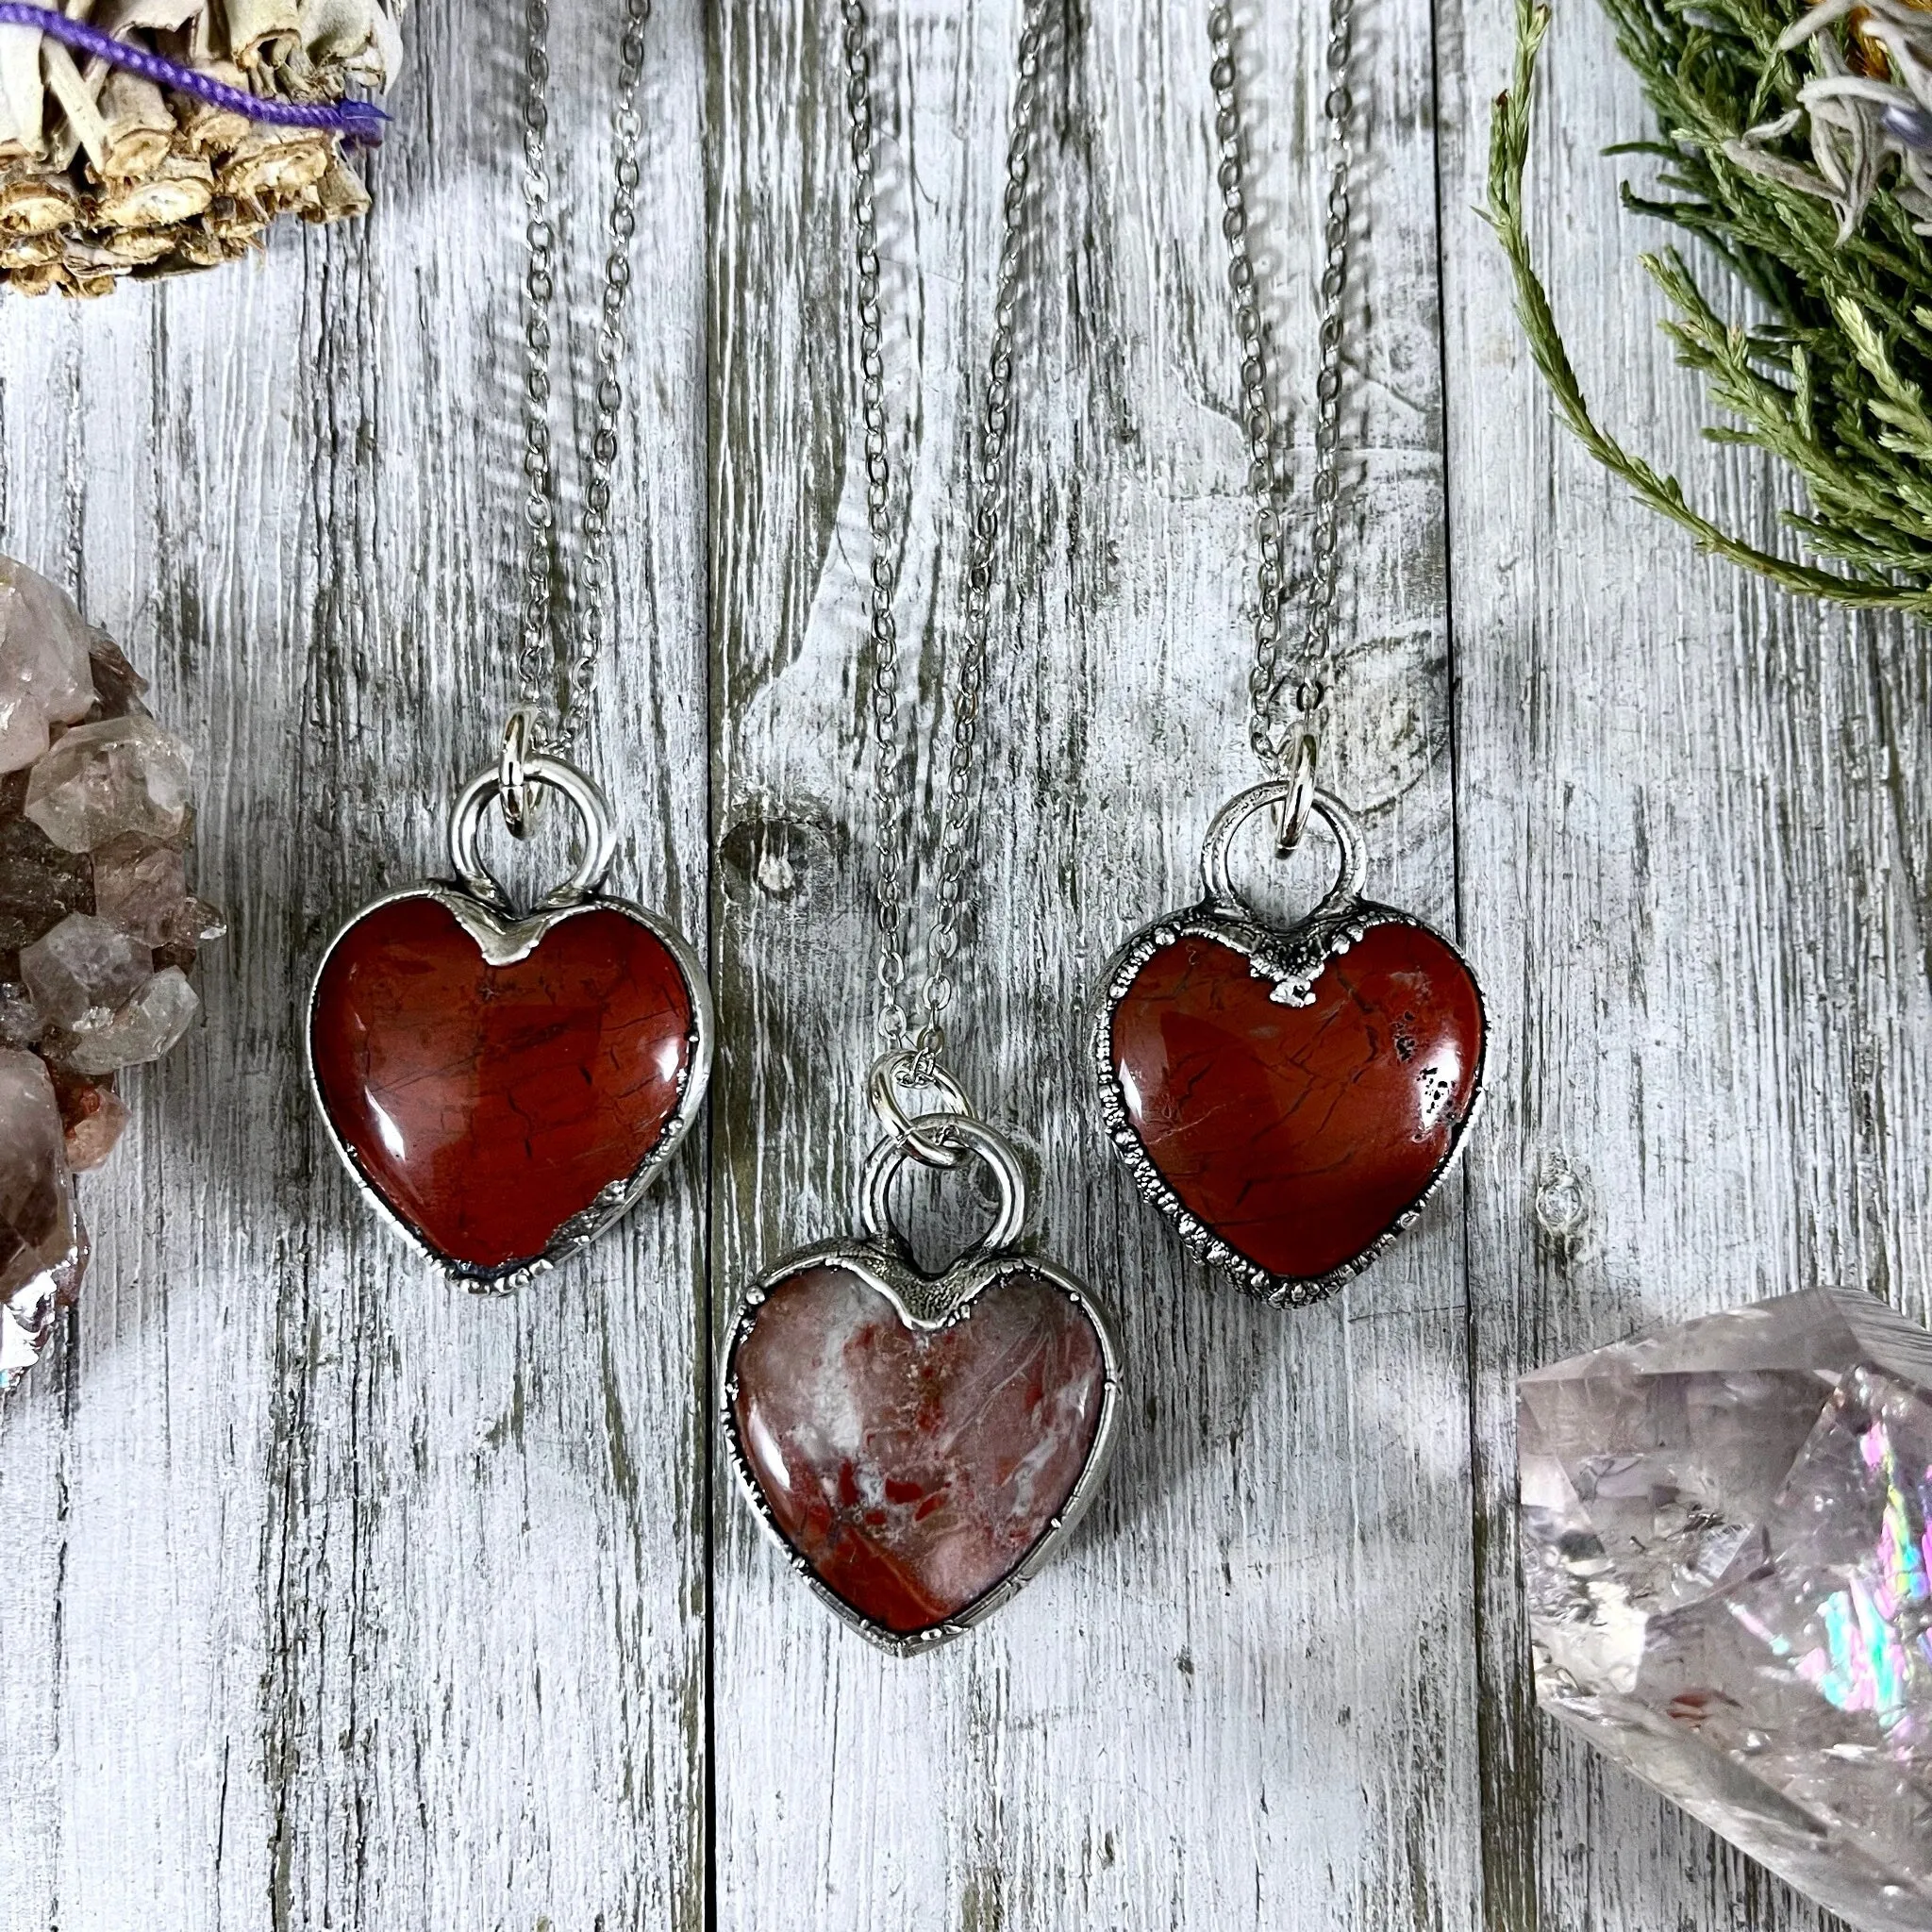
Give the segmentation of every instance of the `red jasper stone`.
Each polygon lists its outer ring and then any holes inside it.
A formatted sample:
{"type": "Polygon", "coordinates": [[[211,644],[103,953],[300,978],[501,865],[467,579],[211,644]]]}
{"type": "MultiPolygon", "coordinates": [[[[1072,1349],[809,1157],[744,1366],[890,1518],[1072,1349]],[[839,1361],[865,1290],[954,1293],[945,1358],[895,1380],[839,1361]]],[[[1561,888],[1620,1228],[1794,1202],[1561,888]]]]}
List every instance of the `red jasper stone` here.
{"type": "Polygon", "coordinates": [[[846,1268],[813,1262],[783,1280],[759,1308],[733,1355],[734,1417],[739,1445],[785,1538],[834,1594],[875,1624],[903,1636],[932,1628],[963,1611],[1009,1575],[1050,1530],[1087,1465],[1100,1428],[1105,1380],[1104,1356],[1091,1322],[1060,1288],[1024,1268],[983,1290],[964,1318],[939,1331],[910,1328],[888,1298],[846,1268]]]}
{"type": "Polygon", "coordinates": [[[326,959],[314,1000],[310,1044],[318,1086],[330,1122],[365,1177],[393,1212],[435,1251],[475,1271],[507,1273],[541,1256],[561,1225],[642,1165],[671,1123],[692,1056],[692,998],[676,958],[651,930],[618,911],[597,908],[563,919],[521,960],[495,966],[445,904],[413,896],[375,908],[346,930],[326,959]]]}
{"type": "Polygon", "coordinates": [[[1157,951],[1141,969],[1111,1016],[1112,1058],[1127,1117],[1155,1168],[1184,1207],[1231,1248],[1275,1277],[1315,1280],[1361,1255],[1426,1192],[1458,1143],[1477,1092],[1485,1033],[1481,1001],[1471,971],[1446,941],[1419,926],[1392,921],[1374,925],[1348,950],[1328,960],[1313,984],[1314,1004],[1300,1008],[1273,1002],[1274,980],[1255,973],[1246,955],[1207,937],[1184,936],[1157,951]]]}

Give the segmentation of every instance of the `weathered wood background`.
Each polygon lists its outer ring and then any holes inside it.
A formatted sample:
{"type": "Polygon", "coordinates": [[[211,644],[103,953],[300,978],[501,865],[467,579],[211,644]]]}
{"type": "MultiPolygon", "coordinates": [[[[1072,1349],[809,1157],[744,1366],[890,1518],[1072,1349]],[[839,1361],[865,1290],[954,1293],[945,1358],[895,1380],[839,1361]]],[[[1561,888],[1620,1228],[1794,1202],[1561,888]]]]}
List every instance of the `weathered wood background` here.
{"type": "MultiPolygon", "coordinates": [[[[1511,1523],[1513,1374],[1659,1318],[1833,1277],[1927,1313],[1932,728],[1923,641],[1771,597],[1636,509],[1553,426],[1509,317],[1501,261],[1474,213],[1510,25],[1501,2],[1362,0],[1345,628],[1330,777],[1370,814],[1376,890],[1459,930],[1491,992],[1493,1097],[1462,1175],[1391,1258],[1330,1306],[1280,1317],[1203,1276],[1098,1152],[1078,1062],[1082,996],[1125,930],[1190,893],[1212,808],[1250,776],[1241,715],[1251,555],[1200,5],[1071,0],[1054,59],[985,771],[992,825],[958,1062],[1041,1154],[1050,1245],[1113,1298],[1134,1384],[1110,1489],[1066,1557],[991,1626],[932,1658],[897,1664],[841,1631],[781,1571],[722,1475],[708,1366],[736,1283],[779,1249],[844,1226],[866,1121],[864,706],[855,669],[863,495],[848,419],[847,173],[833,7],[660,0],[653,46],[618,568],[623,654],[603,675],[596,759],[625,809],[622,880],[707,942],[724,1024],[711,1117],[661,1189],[588,1263],[500,1304],[452,1294],[364,1217],[311,1120],[298,1066],[298,1004],[325,933],[354,903],[434,866],[448,788],[487,755],[506,701],[517,504],[518,8],[423,0],[367,223],[278,239],[261,264],[77,308],[0,301],[0,546],[72,581],[204,747],[200,878],[234,920],[203,975],[207,1025],[141,1082],[131,1144],[86,1191],[98,1257],[55,1355],[0,1411],[0,1921],[25,1928],[795,1927],[1816,1932],[1821,1915],[1536,1716],[1527,1686],[1511,1523]]],[[[930,675],[959,590],[967,368],[983,353],[1015,6],[908,0],[880,9],[887,358],[912,523],[901,623],[930,675]]],[[[1758,459],[1700,445],[1698,398],[1670,363],[1603,145],[1644,132],[1644,110],[1586,0],[1558,17],[1534,170],[1555,292],[1602,408],[1729,514],[1774,530],[1774,487],[1758,459]]],[[[1239,8],[1278,366],[1306,460],[1321,153],[1315,8],[1252,0],[1239,8]]],[[[558,0],[554,47],[572,313],[591,313],[607,187],[610,8],[558,0]]],[[[588,411],[588,334],[574,334],[558,435],[588,411]]]]}

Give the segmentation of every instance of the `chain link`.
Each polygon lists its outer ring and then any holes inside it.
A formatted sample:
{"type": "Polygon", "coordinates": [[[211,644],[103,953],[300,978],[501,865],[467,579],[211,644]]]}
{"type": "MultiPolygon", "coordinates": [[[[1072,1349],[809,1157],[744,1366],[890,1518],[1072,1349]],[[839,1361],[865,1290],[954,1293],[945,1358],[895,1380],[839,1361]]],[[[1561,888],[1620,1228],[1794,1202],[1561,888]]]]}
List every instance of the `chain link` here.
{"type": "Polygon", "coordinates": [[[527,261],[524,293],[524,518],[525,526],[519,664],[520,702],[536,713],[544,748],[568,752],[580,738],[609,627],[610,489],[618,449],[625,314],[629,292],[642,131],[640,95],[651,0],[625,0],[612,125],[613,183],[594,362],[596,384],[575,576],[559,624],[555,589],[558,572],[555,472],[549,421],[556,241],[549,150],[548,0],[525,0],[524,154],[527,261]]]}
{"type": "Polygon", "coordinates": [[[938,829],[936,901],[923,980],[915,1001],[907,986],[914,806],[905,781],[911,752],[902,734],[898,637],[892,607],[904,538],[894,539],[884,395],[870,21],[863,0],[841,0],[854,192],[855,257],[860,414],[873,553],[867,608],[873,660],[870,698],[877,819],[880,1032],[889,1049],[910,1049],[907,1084],[931,1084],[944,1055],[961,914],[974,853],[977,792],[976,744],[988,661],[991,602],[1010,444],[1014,327],[1024,258],[1029,175],[1039,104],[1039,77],[1047,0],[1024,0],[1006,165],[991,348],[970,475],[971,504],[962,641],[953,683],[938,829]]]}
{"type": "Polygon", "coordinates": [[[1243,125],[1238,90],[1232,8],[1214,5],[1208,21],[1220,161],[1217,174],[1241,351],[1243,424],[1248,441],[1258,559],[1254,662],[1250,676],[1250,745],[1268,769],[1279,773],[1313,755],[1315,720],[1329,692],[1339,559],[1341,357],[1349,244],[1352,98],[1349,87],[1354,0],[1329,0],[1324,108],[1329,162],[1318,341],[1310,573],[1298,658],[1287,663],[1282,647],[1288,584],[1285,546],[1287,479],[1277,459],[1264,335],[1248,238],[1243,125]]]}

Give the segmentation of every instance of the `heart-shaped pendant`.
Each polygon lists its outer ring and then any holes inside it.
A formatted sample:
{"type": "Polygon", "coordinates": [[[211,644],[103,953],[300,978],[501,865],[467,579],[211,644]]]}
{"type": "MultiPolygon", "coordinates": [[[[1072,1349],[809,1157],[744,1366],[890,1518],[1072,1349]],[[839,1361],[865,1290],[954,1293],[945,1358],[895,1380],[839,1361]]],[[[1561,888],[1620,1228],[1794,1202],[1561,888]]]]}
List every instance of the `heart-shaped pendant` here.
{"type": "Polygon", "coordinates": [[[1315,792],[1311,808],[1333,830],[1341,855],[1339,883],[1307,918],[1286,931],[1259,922],[1230,886],[1226,861],[1232,836],[1253,813],[1291,799],[1295,782],[1283,779],[1244,791],[1218,815],[1203,854],[1208,898],[1138,932],[1112,963],[1091,1044],[1106,1128],[1143,1193],[1170,1216],[1191,1249],[1271,1303],[1302,1305],[1328,1294],[1364,1268],[1413,1220],[1454,1159],[1479,1102],[1488,1023],[1478,984],[1456,947],[1418,919],[1361,899],[1361,836],[1351,812],[1328,793],[1315,792]]]}
{"type": "Polygon", "coordinates": [[[351,1173],[402,1232],[450,1274],[480,1290],[506,1290],[574,1254],[635,1203],[664,1165],[702,1103],[710,1060],[711,1015],[703,974],[682,940],[645,910],[595,891],[615,847],[608,806],[591,780],[558,759],[529,759],[527,780],[565,792],[585,819],[582,855],[574,878],[529,915],[515,916],[476,856],[477,819],[499,795],[499,774],[486,774],[464,791],[452,816],[452,854],[462,884],[432,883],[378,899],[341,927],[324,957],[310,997],[308,1036],[311,1081],[325,1124],[351,1173]]]}
{"type": "Polygon", "coordinates": [[[938,1278],[920,1273],[890,1230],[884,1193],[909,1143],[886,1141],[868,1164],[864,1193],[868,1237],[795,1255],[766,1274],[746,1296],[731,1331],[724,1366],[724,1428],[734,1464],[759,1518],[815,1591],[845,1622],[896,1655],[924,1650],[964,1632],[1008,1600],[1054,1554],[1094,1495],[1112,1448],[1121,1377],[1108,1321],[1082,1285],[1047,1262],[1011,1250],[1024,1221],[1023,1178],[1010,1146],[977,1121],[932,1113],[908,1124],[982,1158],[1002,1185],[1002,1210],[991,1234],[938,1278]]]}

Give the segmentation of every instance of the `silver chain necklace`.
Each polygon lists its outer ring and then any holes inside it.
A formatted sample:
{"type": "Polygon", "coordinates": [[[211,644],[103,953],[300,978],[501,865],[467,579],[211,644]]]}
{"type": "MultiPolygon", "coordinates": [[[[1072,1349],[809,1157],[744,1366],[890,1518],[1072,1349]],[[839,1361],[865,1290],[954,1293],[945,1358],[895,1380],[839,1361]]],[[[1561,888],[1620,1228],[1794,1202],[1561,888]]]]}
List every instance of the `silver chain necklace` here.
{"type": "Polygon", "coordinates": [[[1209,19],[1223,221],[1230,257],[1228,275],[1241,346],[1244,427],[1248,436],[1258,557],[1254,662],[1249,680],[1251,746],[1270,773],[1284,774],[1303,762],[1311,775],[1317,748],[1314,722],[1328,694],[1339,558],[1341,351],[1349,244],[1352,101],[1348,82],[1355,0],[1330,0],[1325,64],[1329,89],[1324,104],[1329,152],[1324,267],[1321,280],[1312,508],[1311,575],[1306,597],[1299,663],[1281,661],[1282,616],[1288,591],[1283,529],[1289,484],[1277,464],[1264,336],[1247,237],[1244,132],[1238,91],[1231,8],[1216,6],[1209,19]]]}
{"type": "Polygon", "coordinates": [[[609,645],[610,491],[620,442],[624,340],[642,129],[640,97],[650,0],[625,0],[613,125],[614,174],[594,360],[596,388],[575,572],[560,611],[554,607],[558,516],[549,424],[552,306],[558,272],[548,139],[548,5],[526,0],[523,148],[527,260],[524,281],[524,558],[518,703],[503,731],[496,761],[463,787],[449,813],[448,848],[454,876],[379,897],[342,926],[323,958],[310,997],[308,1042],[312,1091],[331,1139],[362,1192],[420,1252],[473,1289],[503,1291],[575,1255],[630,1208],[662,1170],[703,1102],[712,1054],[712,1007],[701,964],[681,937],[654,913],[600,890],[618,850],[615,819],[603,789],[570,758],[584,731],[599,661],[609,645]],[[514,906],[480,854],[483,829],[493,813],[516,838],[528,837],[544,794],[558,793],[576,815],[571,875],[526,910],[514,906]]]}
{"type": "Polygon", "coordinates": [[[1241,389],[1259,556],[1247,735],[1271,776],[1224,804],[1209,824],[1201,859],[1206,898],[1142,927],[1108,965],[1090,1049],[1107,1136],[1139,1188],[1174,1223],[1186,1247],[1274,1306],[1305,1304],[1331,1293],[1369,1265],[1419,1213],[1456,1158],[1480,1096],[1488,1027],[1479,986],[1453,944],[1416,918],[1363,898],[1365,833],[1352,810],[1316,781],[1318,720],[1331,690],[1340,549],[1341,404],[1350,228],[1352,0],[1328,0],[1324,101],[1328,168],[1318,337],[1312,550],[1298,657],[1285,658],[1287,478],[1277,458],[1262,324],[1248,238],[1243,128],[1231,9],[1217,1],[1207,13],[1219,189],[1241,358],[1241,389]],[[1232,878],[1235,835],[1264,811],[1275,821],[1277,857],[1293,855],[1314,818],[1324,824],[1336,848],[1336,882],[1304,919],[1287,925],[1257,909],[1232,878]]]}
{"type": "MultiPolygon", "coordinates": [[[[858,407],[873,554],[866,601],[879,874],[877,886],[882,1052],[870,1070],[871,1105],[889,1130],[863,1163],[859,1235],[793,1255],[755,1281],[741,1301],[726,1351],[722,1424],[746,1497],[792,1566],[839,1617],[892,1653],[913,1655],[958,1635],[1009,1599],[1062,1541],[1096,1491],[1114,1441],[1120,1396],[1119,1357],[1106,1316],[1077,1280],[1022,1247],[1028,1217],[1025,1167],[1012,1143],[979,1118],[943,1061],[961,911],[974,859],[977,739],[1012,418],[1015,328],[1049,0],[1023,4],[985,394],[975,421],[962,638],[953,670],[942,791],[930,815],[936,902],[919,991],[907,991],[909,874],[921,818],[903,780],[914,755],[901,704],[894,597],[904,534],[893,529],[884,390],[869,18],[862,0],[841,0],[841,46],[853,164],[858,407]],[[938,1275],[922,1269],[892,1218],[891,1186],[908,1160],[943,1171],[975,1162],[992,1183],[998,1205],[989,1229],[938,1275]],[[908,1114],[901,1090],[938,1091],[942,1110],[908,1114]],[[1029,1389],[1024,1403],[987,1391],[1029,1389]]],[[[942,724],[936,703],[931,725],[936,785],[942,724]]]]}
{"type": "Polygon", "coordinates": [[[1037,115],[1045,0],[1024,0],[1007,156],[992,330],[972,478],[962,645],[953,681],[952,725],[937,825],[935,908],[918,995],[908,990],[908,884],[919,813],[903,782],[910,749],[900,692],[897,626],[893,609],[905,533],[892,528],[884,391],[869,17],[861,0],[841,0],[852,161],[860,417],[873,554],[867,608],[873,663],[870,690],[877,822],[880,1033],[889,1050],[910,1055],[894,1062],[911,1086],[941,1083],[960,914],[972,866],[977,799],[977,730],[985,683],[1002,495],[1008,484],[1014,326],[1024,245],[1028,178],[1037,115]]]}
{"type": "Polygon", "coordinates": [[[524,398],[525,552],[519,702],[530,713],[533,741],[548,749],[568,750],[580,741],[599,658],[608,642],[610,483],[617,455],[623,348],[643,123],[639,105],[651,0],[625,0],[611,135],[615,162],[595,356],[595,402],[574,586],[574,611],[553,611],[558,522],[549,418],[553,341],[550,319],[555,285],[555,235],[548,139],[548,0],[525,0],[524,126],[526,265],[523,307],[525,368],[524,398]],[[565,643],[575,617],[574,648],[565,643]]]}

